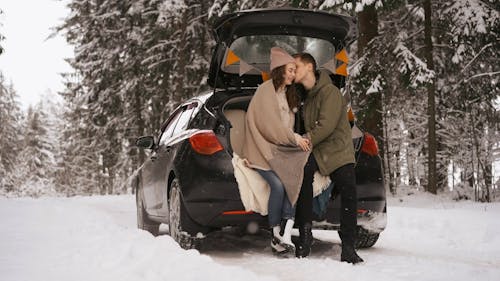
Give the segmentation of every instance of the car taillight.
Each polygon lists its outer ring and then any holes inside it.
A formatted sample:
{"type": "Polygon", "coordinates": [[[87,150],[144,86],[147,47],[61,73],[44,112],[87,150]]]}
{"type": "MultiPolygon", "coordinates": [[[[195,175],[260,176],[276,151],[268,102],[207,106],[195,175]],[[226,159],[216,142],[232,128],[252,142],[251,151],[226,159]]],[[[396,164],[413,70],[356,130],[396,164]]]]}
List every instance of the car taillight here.
{"type": "Polygon", "coordinates": [[[364,141],[362,146],[361,151],[371,156],[375,156],[379,154],[379,151],[377,142],[374,137],[374,136],[368,133],[365,133],[364,136],[364,141]]]}
{"type": "Polygon", "coordinates": [[[215,135],[211,130],[206,132],[202,132],[195,134],[189,138],[190,143],[192,148],[198,153],[205,155],[211,155],[219,151],[223,150],[222,146],[215,135]]]}
{"type": "Polygon", "coordinates": [[[357,212],[359,215],[363,215],[368,213],[368,210],[362,209],[358,209],[357,212]]]}

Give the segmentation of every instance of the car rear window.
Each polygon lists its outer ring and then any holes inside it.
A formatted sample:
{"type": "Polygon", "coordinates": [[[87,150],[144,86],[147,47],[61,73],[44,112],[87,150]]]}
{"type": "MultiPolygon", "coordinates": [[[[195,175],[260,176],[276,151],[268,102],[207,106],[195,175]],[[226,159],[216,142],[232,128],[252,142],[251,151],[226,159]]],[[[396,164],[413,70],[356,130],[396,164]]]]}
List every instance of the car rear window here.
{"type": "MultiPolygon", "coordinates": [[[[231,45],[229,49],[239,58],[239,61],[231,64],[225,63],[223,70],[228,73],[239,73],[241,61],[253,67],[246,73],[251,74],[260,74],[261,71],[269,71],[270,55],[270,49],[276,46],[282,48],[292,55],[297,53],[306,52],[312,55],[316,60],[318,66],[325,64],[335,56],[335,48],[331,42],[321,39],[308,37],[285,35],[255,35],[241,37],[235,40],[231,45]]],[[[229,52],[226,52],[226,61],[227,57],[229,52]]]]}

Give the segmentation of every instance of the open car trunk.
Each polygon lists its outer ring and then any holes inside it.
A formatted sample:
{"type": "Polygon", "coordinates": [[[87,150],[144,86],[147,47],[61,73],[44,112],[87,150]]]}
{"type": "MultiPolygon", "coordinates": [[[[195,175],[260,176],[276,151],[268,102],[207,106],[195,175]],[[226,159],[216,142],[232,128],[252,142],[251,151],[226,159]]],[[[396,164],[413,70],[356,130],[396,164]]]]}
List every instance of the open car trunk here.
{"type": "Polygon", "coordinates": [[[304,52],[310,53],[316,60],[318,66],[329,70],[332,74],[333,81],[338,80],[343,84],[346,76],[347,55],[344,50],[357,38],[357,29],[355,19],[351,17],[324,12],[299,9],[281,8],[279,9],[261,9],[237,12],[220,18],[214,25],[213,29],[216,45],[212,58],[208,78],[208,84],[215,89],[221,89],[251,87],[256,87],[264,81],[269,76],[269,52],[272,47],[280,47],[292,54],[304,52]],[[339,52],[343,56],[338,56],[339,52]]]}

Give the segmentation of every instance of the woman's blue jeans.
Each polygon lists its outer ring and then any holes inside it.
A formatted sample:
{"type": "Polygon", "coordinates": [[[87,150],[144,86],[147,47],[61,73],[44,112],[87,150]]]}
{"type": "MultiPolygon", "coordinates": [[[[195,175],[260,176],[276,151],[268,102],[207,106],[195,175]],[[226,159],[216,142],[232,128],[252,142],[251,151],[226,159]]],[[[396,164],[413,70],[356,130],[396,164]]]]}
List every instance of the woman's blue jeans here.
{"type": "Polygon", "coordinates": [[[274,171],[270,170],[265,170],[255,169],[266,181],[270,187],[270,194],[268,206],[268,219],[270,227],[280,225],[281,219],[293,219],[295,214],[295,207],[292,206],[289,200],[287,195],[283,184],[279,178],[274,171]]]}

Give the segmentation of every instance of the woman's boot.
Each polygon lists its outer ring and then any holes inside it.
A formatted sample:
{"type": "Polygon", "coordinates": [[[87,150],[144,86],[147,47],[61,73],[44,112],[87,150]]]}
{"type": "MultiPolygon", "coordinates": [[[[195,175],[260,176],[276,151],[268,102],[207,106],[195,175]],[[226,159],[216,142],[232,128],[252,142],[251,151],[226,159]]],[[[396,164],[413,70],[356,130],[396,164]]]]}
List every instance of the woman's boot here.
{"type": "Polygon", "coordinates": [[[280,235],[280,231],[281,227],[279,225],[277,226],[272,227],[271,232],[271,248],[274,254],[275,253],[280,254],[286,251],[286,248],[283,247],[282,242],[282,236],[280,235]]]}
{"type": "Polygon", "coordinates": [[[291,232],[294,225],[294,220],[288,219],[285,224],[283,233],[282,242],[282,246],[287,249],[288,252],[293,253],[295,252],[295,246],[292,241],[291,238],[291,232]]]}
{"type": "Polygon", "coordinates": [[[313,239],[312,232],[312,227],[311,223],[305,223],[304,225],[300,226],[299,227],[299,244],[297,245],[296,252],[296,257],[301,258],[307,257],[310,253],[312,243],[313,239]]]}

